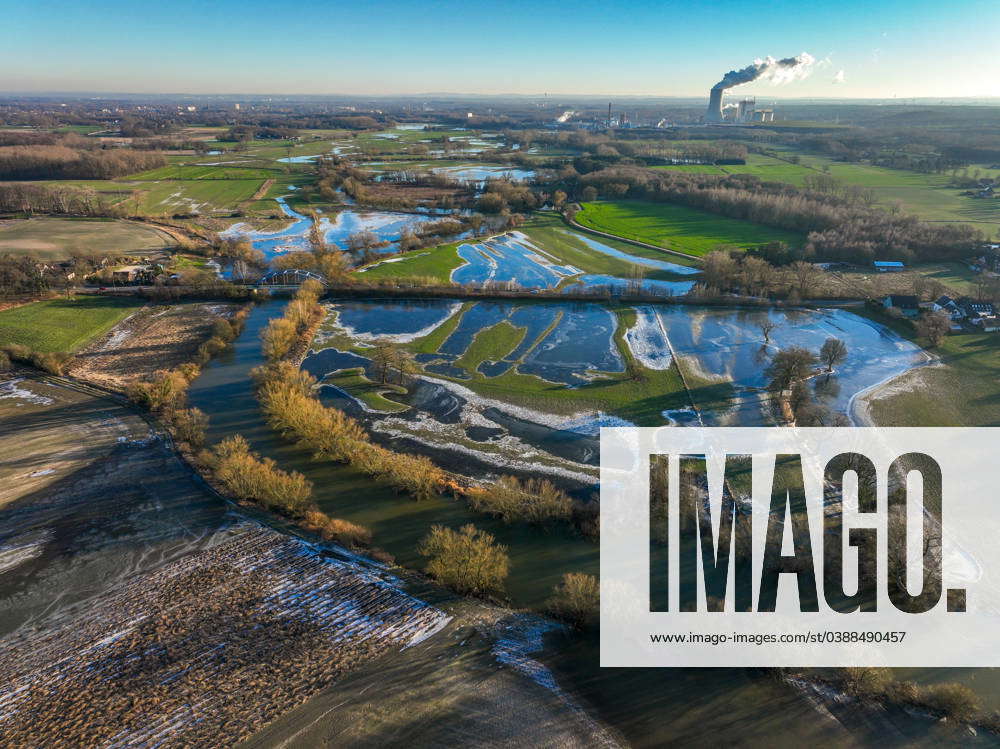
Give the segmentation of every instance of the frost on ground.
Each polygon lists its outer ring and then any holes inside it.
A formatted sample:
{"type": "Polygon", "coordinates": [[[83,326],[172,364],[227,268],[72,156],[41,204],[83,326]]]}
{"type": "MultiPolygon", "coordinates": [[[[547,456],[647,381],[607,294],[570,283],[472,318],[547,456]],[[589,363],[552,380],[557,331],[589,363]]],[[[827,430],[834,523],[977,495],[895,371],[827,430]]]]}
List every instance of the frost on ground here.
{"type": "Polygon", "coordinates": [[[47,542],[53,537],[51,531],[43,530],[25,533],[3,540],[0,544],[0,575],[7,571],[41,555],[47,542]]]}
{"type": "Polygon", "coordinates": [[[19,385],[26,380],[23,378],[15,378],[0,383],[0,399],[12,399],[16,401],[38,405],[50,405],[54,403],[53,399],[36,393],[29,389],[19,385]]]}
{"type": "Polygon", "coordinates": [[[564,706],[587,724],[591,732],[591,746],[616,747],[622,745],[615,737],[594,720],[570,694],[561,688],[551,670],[532,656],[543,651],[545,647],[544,639],[547,634],[562,629],[561,625],[535,615],[527,614],[517,614],[499,622],[493,632],[495,638],[492,653],[498,662],[516,671],[552,693],[562,702],[564,706]]]}
{"type": "Polygon", "coordinates": [[[645,306],[636,308],[636,324],[626,332],[625,337],[630,349],[635,357],[641,364],[649,369],[658,370],[668,370],[673,362],[669,347],[666,332],[660,319],[652,307],[645,306]]]}
{"type": "Polygon", "coordinates": [[[441,630],[450,617],[401,590],[394,579],[349,558],[328,557],[306,542],[245,522],[223,543],[186,556],[149,573],[126,578],[86,606],[46,627],[20,630],[0,641],[0,744],[7,746],[81,746],[234,745],[369,660],[417,643],[441,630]]]}

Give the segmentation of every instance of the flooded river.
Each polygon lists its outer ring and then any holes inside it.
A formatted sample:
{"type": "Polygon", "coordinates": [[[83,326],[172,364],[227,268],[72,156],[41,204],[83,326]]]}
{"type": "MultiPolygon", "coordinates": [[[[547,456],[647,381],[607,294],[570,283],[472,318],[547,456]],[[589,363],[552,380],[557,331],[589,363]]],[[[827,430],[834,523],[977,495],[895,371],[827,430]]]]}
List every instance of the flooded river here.
{"type": "MultiPolygon", "coordinates": [[[[835,721],[824,717],[796,688],[763,672],[739,669],[599,669],[596,641],[585,636],[564,640],[544,659],[559,679],[599,716],[624,734],[636,747],[703,742],[709,734],[717,745],[738,745],[757,742],[783,746],[810,744],[849,746],[877,741],[892,745],[914,745],[930,739],[926,722],[902,716],[885,716],[877,722],[859,723],[851,734],[835,721]]],[[[261,420],[249,381],[249,370],[262,362],[258,335],[270,318],[281,314],[281,303],[258,306],[249,318],[247,328],[230,353],[210,363],[191,389],[191,404],[209,413],[213,440],[238,431],[250,439],[256,449],[307,475],[315,483],[317,500],[328,513],[362,523],[372,529],[376,543],[394,555],[399,564],[419,568],[424,564],[415,550],[420,539],[435,522],[454,527],[470,521],[492,533],[509,548],[511,557],[510,597],[514,606],[540,606],[565,572],[598,573],[598,546],[564,528],[542,529],[518,525],[510,526],[471,512],[461,504],[444,498],[417,503],[373,482],[350,469],[313,461],[309,454],[277,439],[261,420]]],[[[823,312],[788,321],[788,337],[801,336],[810,328],[818,341],[834,323],[863,337],[853,339],[856,356],[887,355],[898,350],[898,342],[859,318],[842,317],[848,313],[823,312]]],[[[739,321],[737,312],[682,310],[694,313],[691,327],[703,332],[689,336],[691,341],[711,342],[715,326],[736,325],[750,334],[752,319],[739,321]]],[[[350,320],[358,332],[386,322],[381,314],[367,317],[359,309],[350,320]]],[[[406,326],[412,331],[449,315],[432,307],[425,317],[406,326]]],[[[355,364],[355,360],[324,352],[327,366],[355,364]]],[[[512,418],[497,416],[500,425],[512,418]]]]}

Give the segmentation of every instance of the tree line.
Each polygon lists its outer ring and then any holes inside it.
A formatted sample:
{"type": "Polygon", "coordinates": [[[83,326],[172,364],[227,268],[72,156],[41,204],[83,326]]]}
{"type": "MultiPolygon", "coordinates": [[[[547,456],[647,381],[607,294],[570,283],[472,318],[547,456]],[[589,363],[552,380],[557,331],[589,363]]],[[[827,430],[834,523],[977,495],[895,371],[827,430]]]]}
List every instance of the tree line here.
{"type": "Polygon", "coordinates": [[[9,180],[70,179],[110,179],[165,166],[167,162],[162,154],[128,149],[100,150],[76,149],[61,145],[29,145],[25,146],[0,146],[0,179],[9,180]]]}

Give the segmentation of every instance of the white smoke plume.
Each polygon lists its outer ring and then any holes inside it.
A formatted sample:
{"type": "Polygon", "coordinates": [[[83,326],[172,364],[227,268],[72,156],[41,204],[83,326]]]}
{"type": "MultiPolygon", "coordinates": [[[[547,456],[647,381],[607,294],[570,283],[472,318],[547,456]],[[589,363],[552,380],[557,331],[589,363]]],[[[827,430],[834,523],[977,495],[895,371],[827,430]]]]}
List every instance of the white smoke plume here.
{"type": "Polygon", "coordinates": [[[723,90],[759,80],[765,80],[775,84],[781,84],[805,78],[811,71],[816,59],[804,51],[799,56],[780,59],[776,59],[770,56],[762,59],[756,59],[754,63],[742,69],[728,72],[712,89],[723,90]]]}

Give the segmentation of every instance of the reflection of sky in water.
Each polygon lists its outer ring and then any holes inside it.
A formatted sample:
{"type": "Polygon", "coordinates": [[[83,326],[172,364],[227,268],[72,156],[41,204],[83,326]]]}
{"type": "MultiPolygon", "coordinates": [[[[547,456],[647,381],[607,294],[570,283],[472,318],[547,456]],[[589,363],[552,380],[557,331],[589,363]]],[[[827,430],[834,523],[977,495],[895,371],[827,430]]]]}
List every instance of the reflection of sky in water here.
{"type": "Polygon", "coordinates": [[[613,372],[624,371],[624,365],[612,339],[616,325],[614,314],[607,309],[597,305],[579,306],[573,305],[566,308],[558,325],[526,358],[525,363],[518,368],[524,373],[537,375],[551,381],[577,385],[582,381],[574,375],[582,375],[589,369],[613,372]]]}
{"type": "Polygon", "coordinates": [[[433,302],[427,303],[403,302],[371,303],[367,302],[345,302],[336,304],[340,314],[337,322],[351,334],[365,336],[402,335],[415,333],[442,322],[454,312],[454,304],[433,302]]]}
{"type": "Polygon", "coordinates": [[[458,254],[467,264],[455,269],[450,277],[457,283],[507,282],[512,281],[526,288],[551,288],[557,285],[561,279],[576,270],[554,265],[546,258],[526,246],[507,237],[475,244],[459,245],[458,254]]]}
{"type": "Polygon", "coordinates": [[[700,273],[699,269],[661,260],[653,259],[627,253],[580,234],[572,232],[563,232],[582,242],[592,249],[601,253],[647,267],[663,270],[683,275],[694,275],[700,273]]]}
{"type": "MultiPolygon", "coordinates": [[[[677,354],[709,376],[723,376],[733,382],[740,396],[731,424],[752,425],[769,423],[763,414],[756,389],[766,385],[765,369],[776,350],[799,345],[816,353],[828,337],[839,337],[848,347],[848,358],[829,379],[824,374],[811,380],[819,398],[836,411],[846,411],[852,396],[925,360],[922,350],[879,325],[842,309],[810,310],[726,310],[689,307],[641,307],[643,326],[629,339],[639,360],[657,368],[669,363],[669,352],[656,321],[660,321],[677,354]],[[758,324],[766,315],[778,324],[766,349],[758,324]]],[[[492,376],[504,373],[512,363],[524,357],[517,370],[555,382],[579,385],[588,370],[620,372],[625,368],[613,340],[615,318],[610,310],[598,304],[523,304],[480,302],[471,305],[436,354],[421,358],[432,360],[436,355],[452,362],[465,352],[478,332],[505,320],[528,330],[521,342],[502,362],[481,364],[480,372],[492,376]],[[561,313],[559,323],[532,351],[527,350],[561,313]]],[[[454,302],[434,302],[429,304],[352,302],[341,304],[341,324],[361,334],[389,335],[415,333],[441,322],[455,309],[454,302]]],[[[441,366],[440,373],[458,376],[451,363],[441,366]]]]}
{"type": "MultiPolygon", "coordinates": [[[[554,289],[564,278],[575,276],[565,289],[578,291],[582,288],[608,287],[617,290],[627,289],[628,279],[602,274],[583,274],[576,267],[558,264],[542,250],[534,246],[523,234],[515,233],[475,244],[471,243],[460,245],[457,252],[466,263],[453,271],[451,277],[455,283],[514,282],[524,288],[554,289]]],[[[642,288],[646,292],[663,295],[684,295],[694,286],[694,281],[678,281],[643,279],[642,288]]],[[[680,268],[687,275],[698,271],[670,263],[634,257],[608,248],[619,257],[664,269],[680,268]]]]}
{"type": "Polygon", "coordinates": [[[835,410],[844,411],[855,394],[923,361],[924,355],[919,347],[897,336],[886,328],[843,309],[746,311],[660,307],[657,312],[678,355],[692,357],[706,373],[727,375],[738,387],[760,388],[767,384],[764,370],[775,352],[782,348],[798,345],[816,353],[828,337],[843,339],[848,348],[848,357],[828,380],[824,375],[814,379],[813,383],[821,399],[835,410]],[[763,350],[763,337],[758,324],[766,315],[779,325],[771,334],[771,344],[763,350]]]}
{"type": "Polygon", "coordinates": [[[467,167],[440,167],[432,169],[432,172],[465,182],[482,183],[490,179],[505,178],[515,181],[526,181],[532,179],[535,175],[534,171],[501,166],[471,166],[467,167]]]}
{"type": "MultiPolygon", "coordinates": [[[[436,219],[430,216],[376,211],[359,211],[344,209],[331,217],[322,216],[321,223],[326,241],[346,249],[347,239],[351,234],[363,230],[372,231],[380,240],[392,243],[398,241],[405,227],[436,219]]],[[[249,225],[241,223],[231,227],[220,235],[224,237],[246,236],[250,239],[255,249],[262,251],[268,259],[284,252],[310,249],[308,236],[312,223],[311,219],[297,212],[288,206],[284,196],[276,199],[283,213],[294,220],[290,226],[275,232],[253,230],[249,225]]],[[[384,248],[388,251],[395,249],[391,247],[384,248]]]]}

